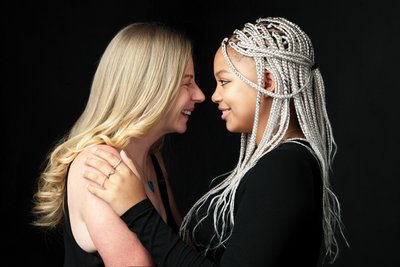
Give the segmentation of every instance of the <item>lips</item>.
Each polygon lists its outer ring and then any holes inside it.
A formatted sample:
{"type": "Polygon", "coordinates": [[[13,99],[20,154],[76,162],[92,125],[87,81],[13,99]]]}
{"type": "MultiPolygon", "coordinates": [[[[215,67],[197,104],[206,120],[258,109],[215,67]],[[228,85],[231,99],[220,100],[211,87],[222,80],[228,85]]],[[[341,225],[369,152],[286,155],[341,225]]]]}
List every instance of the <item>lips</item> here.
{"type": "Polygon", "coordinates": [[[231,110],[230,108],[222,108],[220,107],[217,109],[221,110],[222,113],[221,118],[221,119],[226,120],[227,116],[230,114],[231,110]]]}

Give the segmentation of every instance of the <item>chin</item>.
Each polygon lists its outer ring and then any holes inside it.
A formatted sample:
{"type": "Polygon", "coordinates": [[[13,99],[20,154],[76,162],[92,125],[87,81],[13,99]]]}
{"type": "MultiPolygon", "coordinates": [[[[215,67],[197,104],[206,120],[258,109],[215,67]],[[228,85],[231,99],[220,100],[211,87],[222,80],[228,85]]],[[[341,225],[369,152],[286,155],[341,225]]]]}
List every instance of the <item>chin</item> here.
{"type": "Polygon", "coordinates": [[[186,132],[187,128],[186,124],[185,126],[184,126],[177,128],[175,132],[178,133],[180,133],[181,134],[186,132]]]}
{"type": "Polygon", "coordinates": [[[227,122],[226,127],[226,128],[229,132],[233,133],[237,133],[238,131],[235,126],[234,128],[231,124],[230,126],[227,122]]]}
{"type": "Polygon", "coordinates": [[[244,133],[249,131],[247,129],[243,129],[243,127],[238,127],[238,125],[231,124],[227,122],[226,124],[226,128],[229,132],[234,133],[244,133]]]}

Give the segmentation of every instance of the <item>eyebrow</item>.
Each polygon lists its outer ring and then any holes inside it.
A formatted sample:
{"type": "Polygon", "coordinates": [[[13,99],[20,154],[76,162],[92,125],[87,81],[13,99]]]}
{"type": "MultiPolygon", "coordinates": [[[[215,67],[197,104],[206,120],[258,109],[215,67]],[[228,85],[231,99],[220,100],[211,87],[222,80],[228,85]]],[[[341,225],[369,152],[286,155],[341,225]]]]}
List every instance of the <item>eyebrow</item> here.
{"type": "Polygon", "coordinates": [[[230,72],[226,70],[222,70],[218,71],[216,74],[215,72],[215,76],[219,76],[219,75],[224,73],[225,74],[230,74],[230,72]]]}

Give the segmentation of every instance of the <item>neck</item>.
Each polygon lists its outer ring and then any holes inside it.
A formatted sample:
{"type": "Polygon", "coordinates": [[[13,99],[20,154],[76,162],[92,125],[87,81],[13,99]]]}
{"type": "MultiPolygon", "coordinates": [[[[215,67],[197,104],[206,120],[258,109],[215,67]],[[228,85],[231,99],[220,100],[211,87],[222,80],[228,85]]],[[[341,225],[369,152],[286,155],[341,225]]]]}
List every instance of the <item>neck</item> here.
{"type": "Polygon", "coordinates": [[[291,120],[289,124],[288,128],[283,138],[283,140],[286,140],[292,138],[303,138],[305,137],[301,129],[299,123],[298,125],[297,119],[295,120],[291,120]]]}
{"type": "Polygon", "coordinates": [[[131,138],[130,142],[129,143],[124,149],[127,154],[132,161],[137,164],[138,164],[142,169],[145,164],[148,154],[152,145],[162,136],[161,134],[157,134],[153,132],[149,132],[149,133],[142,137],[136,138],[131,138]]]}
{"type": "MultiPolygon", "coordinates": [[[[291,103],[290,112],[290,119],[289,123],[288,128],[282,140],[286,140],[292,138],[303,138],[305,137],[298,122],[293,103],[291,103]]],[[[268,119],[268,116],[266,119],[264,116],[263,120],[259,120],[258,130],[256,138],[256,145],[258,146],[261,141],[262,136],[264,133],[268,119]]],[[[269,115],[270,106],[269,107],[267,115],[268,113],[269,115]]]]}
{"type": "Polygon", "coordinates": [[[135,166],[136,170],[140,172],[139,176],[140,176],[143,183],[147,185],[145,190],[149,190],[154,193],[155,189],[154,184],[148,176],[149,174],[149,166],[148,168],[149,156],[148,156],[151,146],[163,135],[159,134],[154,134],[154,131],[153,131],[140,138],[131,138],[130,142],[124,149],[128,156],[133,162],[135,166]]]}
{"type": "Polygon", "coordinates": [[[302,131],[299,123],[297,117],[293,103],[291,103],[290,121],[289,122],[288,128],[283,138],[283,140],[286,140],[292,138],[303,138],[305,137],[302,131]]]}

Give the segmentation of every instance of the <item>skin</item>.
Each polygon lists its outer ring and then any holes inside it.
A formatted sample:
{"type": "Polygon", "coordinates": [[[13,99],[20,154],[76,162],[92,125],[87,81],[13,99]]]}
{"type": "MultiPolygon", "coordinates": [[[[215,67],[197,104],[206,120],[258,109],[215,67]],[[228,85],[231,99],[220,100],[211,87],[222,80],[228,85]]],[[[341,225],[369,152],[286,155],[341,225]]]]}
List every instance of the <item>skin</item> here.
{"type": "MultiPolygon", "coordinates": [[[[203,93],[195,81],[193,61],[189,60],[178,96],[173,108],[160,123],[153,127],[149,133],[143,138],[132,138],[123,151],[119,151],[112,147],[105,145],[101,145],[83,150],[72,163],[68,175],[68,201],[72,231],[77,242],[82,249],[88,252],[99,252],[106,266],[153,266],[150,255],[137,238],[130,230],[111,206],[85,189],[88,178],[98,182],[90,182],[89,186],[98,190],[102,190],[101,185],[121,157],[120,153],[124,155],[123,160],[129,164],[130,168],[124,163],[119,164],[110,179],[121,175],[129,177],[130,176],[141,177],[141,170],[146,170],[146,174],[153,182],[155,189],[154,193],[150,191],[145,180],[136,179],[135,187],[141,189],[137,196],[144,199],[147,195],[161,216],[165,221],[166,213],[161,198],[154,169],[149,156],[149,150],[152,144],[165,134],[174,132],[181,133],[186,132],[189,116],[181,111],[193,111],[196,103],[202,103],[205,98],[203,93]],[[118,160],[110,165],[101,155],[94,152],[96,149],[114,157],[118,160]],[[104,164],[105,168],[101,169],[99,164],[104,164]]],[[[176,221],[179,225],[181,219],[173,197],[163,162],[160,154],[155,154],[158,158],[166,180],[172,210],[176,221]]],[[[130,187],[129,181],[125,180],[120,184],[121,188],[130,187]]]]}
{"type": "MultiPolygon", "coordinates": [[[[215,91],[212,96],[212,101],[217,104],[222,113],[221,117],[226,123],[227,130],[231,132],[249,133],[252,129],[255,113],[255,106],[257,91],[245,83],[231,71],[222,54],[221,47],[216,52],[214,59],[214,74],[217,84],[215,91]]],[[[88,186],[88,190],[94,195],[104,200],[120,215],[121,215],[130,208],[146,198],[142,187],[137,184],[139,180],[133,171],[129,171],[135,168],[133,162],[126,158],[123,150],[120,155],[124,163],[120,165],[124,174],[113,175],[105,181],[104,190],[93,186],[88,186]]],[[[232,49],[228,47],[228,54],[238,71],[253,82],[257,82],[256,70],[254,60],[240,55],[232,49]]],[[[104,161],[94,160],[87,164],[106,175],[112,165],[119,161],[120,157],[111,154],[106,151],[100,149],[93,152],[104,161]]],[[[258,131],[256,137],[256,144],[259,143],[267,122],[272,103],[272,98],[264,95],[261,102],[259,124],[258,131]]],[[[293,138],[304,138],[299,126],[296,116],[293,111],[284,139],[293,138]]],[[[271,72],[265,72],[265,81],[264,88],[272,92],[275,88],[275,80],[271,72]]],[[[86,171],[84,175],[87,179],[97,184],[101,184],[104,178],[93,175],[90,171],[86,171]]],[[[294,110],[293,105],[291,110],[294,110]]]]}
{"type": "MultiPolygon", "coordinates": [[[[225,120],[227,130],[234,133],[249,133],[252,131],[255,114],[257,90],[256,90],[236,76],[229,67],[223,56],[221,48],[219,48],[215,54],[214,63],[214,74],[217,84],[214,94],[212,96],[212,101],[218,105],[218,109],[222,111],[221,119],[225,120]]],[[[255,63],[253,59],[246,57],[240,56],[237,52],[228,47],[228,54],[236,68],[243,75],[253,82],[257,82],[257,78],[255,70],[255,63]]],[[[256,139],[257,145],[260,141],[265,128],[272,102],[271,98],[267,96],[263,96],[261,101],[259,123],[256,139]]],[[[274,91],[274,84],[271,73],[266,72],[264,77],[267,90],[274,91]]]]}

